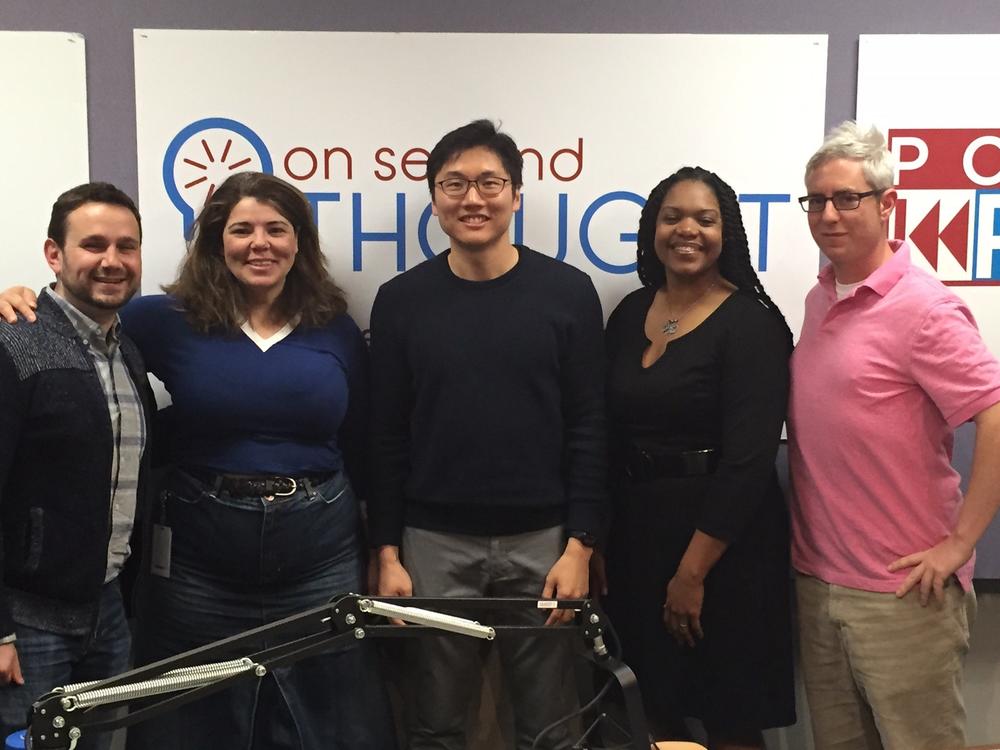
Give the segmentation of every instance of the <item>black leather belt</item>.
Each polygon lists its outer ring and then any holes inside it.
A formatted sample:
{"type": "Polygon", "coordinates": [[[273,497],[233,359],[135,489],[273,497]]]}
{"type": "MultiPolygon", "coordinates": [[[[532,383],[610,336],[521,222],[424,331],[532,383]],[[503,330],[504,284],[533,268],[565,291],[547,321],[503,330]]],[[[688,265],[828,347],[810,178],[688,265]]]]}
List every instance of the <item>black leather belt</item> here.
{"type": "Polygon", "coordinates": [[[298,490],[300,481],[295,478],[283,476],[253,476],[221,475],[217,490],[227,492],[232,495],[257,496],[290,496],[298,490]]]}
{"type": "Polygon", "coordinates": [[[276,497],[287,497],[304,488],[306,482],[313,486],[321,484],[334,476],[334,472],[297,478],[288,476],[219,474],[200,470],[188,470],[192,475],[212,486],[214,491],[224,491],[232,495],[276,497]]]}
{"type": "Polygon", "coordinates": [[[696,476],[710,474],[714,471],[718,463],[718,452],[715,448],[669,453],[654,452],[644,448],[632,447],[625,465],[625,474],[634,481],[639,482],[662,478],[696,476]]]}

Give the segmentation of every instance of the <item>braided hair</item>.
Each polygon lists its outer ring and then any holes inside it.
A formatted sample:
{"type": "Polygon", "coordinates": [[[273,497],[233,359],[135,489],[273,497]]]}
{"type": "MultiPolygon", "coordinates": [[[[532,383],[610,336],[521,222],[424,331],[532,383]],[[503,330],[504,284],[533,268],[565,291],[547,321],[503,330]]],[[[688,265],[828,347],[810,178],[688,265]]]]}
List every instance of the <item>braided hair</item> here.
{"type": "Polygon", "coordinates": [[[779,320],[787,335],[789,350],[792,346],[792,334],[782,313],[765,291],[751,263],[748,243],[737,196],[731,187],[713,172],[697,167],[684,167],[659,183],[651,192],[641,212],[638,230],[637,251],[637,270],[640,281],[644,286],[665,287],[667,283],[665,270],[655,251],[654,243],[657,219],[664,198],[676,184],[686,181],[701,182],[710,188],[718,200],[722,222],[722,246],[717,265],[721,276],[740,290],[751,294],[779,320]]]}

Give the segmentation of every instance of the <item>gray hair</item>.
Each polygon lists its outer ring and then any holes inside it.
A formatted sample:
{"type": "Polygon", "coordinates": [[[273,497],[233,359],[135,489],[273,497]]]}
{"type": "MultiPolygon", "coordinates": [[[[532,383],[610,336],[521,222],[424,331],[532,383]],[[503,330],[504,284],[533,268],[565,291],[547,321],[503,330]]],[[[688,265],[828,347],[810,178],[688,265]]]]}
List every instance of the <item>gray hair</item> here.
{"type": "Polygon", "coordinates": [[[875,126],[865,130],[854,121],[848,119],[831,130],[820,148],[808,161],[805,171],[806,180],[814,169],[833,159],[843,158],[860,162],[865,178],[872,188],[881,191],[893,187],[895,162],[893,157],[887,148],[885,137],[875,126]]]}

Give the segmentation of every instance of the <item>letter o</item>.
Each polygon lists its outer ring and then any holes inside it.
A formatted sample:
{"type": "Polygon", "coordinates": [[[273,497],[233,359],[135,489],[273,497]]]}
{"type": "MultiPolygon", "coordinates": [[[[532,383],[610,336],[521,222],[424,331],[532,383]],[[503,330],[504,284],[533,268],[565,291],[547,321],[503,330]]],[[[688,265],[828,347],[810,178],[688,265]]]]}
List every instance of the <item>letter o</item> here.
{"type": "Polygon", "coordinates": [[[300,145],[288,151],[284,159],[284,168],[286,173],[295,180],[307,180],[314,176],[318,168],[318,160],[315,154],[309,149],[300,145]],[[299,152],[307,154],[311,162],[311,169],[305,174],[297,174],[291,171],[290,162],[293,156],[299,152]]]}
{"type": "Polygon", "coordinates": [[[974,183],[981,186],[989,186],[996,185],[1000,180],[1000,171],[997,172],[990,176],[985,176],[978,173],[975,169],[973,162],[975,156],[979,149],[985,146],[990,145],[1000,150],[1000,137],[992,135],[985,135],[973,140],[966,149],[963,156],[963,168],[968,178],[974,183]]]}

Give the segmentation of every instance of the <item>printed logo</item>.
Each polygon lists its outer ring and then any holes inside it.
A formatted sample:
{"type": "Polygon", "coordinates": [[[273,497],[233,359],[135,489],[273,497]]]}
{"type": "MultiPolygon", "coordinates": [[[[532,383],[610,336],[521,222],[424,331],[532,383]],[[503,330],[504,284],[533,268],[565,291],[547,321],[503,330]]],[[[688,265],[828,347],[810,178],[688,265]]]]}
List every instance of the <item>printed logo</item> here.
{"type": "Polygon", "coordinates": [[[895,239],[907,239],[923,255],[930,267],[945,284],[956,286],[983,286],[1000,285],[1000,129],[890,129],[888,135],[889,147],[896,158],[898,173],[896,182],[899,196],[890,231],[895,239]]]}
{"type": "Polygon", "coordinates": [[[252,129],[235,120],[219,117],[200,119],[182,129],[173,139],[166,150],[163,163],[163,182],[170,200],[182,215],[184,234],[187,238],[196,215],[211,196],[217,186],[233,173],[250,170],[273,173],[272,159],[264,142],[252,129]]]}
{"type": "MultiPolygon", "coordinates": [[[[277,152],[278,176],[300,186],[334,187],[338,190],[303,190],[318,225],[322,224],[320,206],[339,203],[349,212],[337,228],[348,233],[342,240],[350,249],[353,272],[363,271],[366,248],[375,245],[371,252],[384,252],[384,245],[394,245],[396,271],[401,272],[414,262],[436,255],[428,234],[433,211],[426,188],[427,149],[418,145],[380,145],[367,154],[349,144],[297,143],[277,152]],[[388,190],[351,189],[356,178],[369,175],[388,190]],[[376,226],[369,216],[380,211],[376,226]],[[406,251],[415,244],[420,255],[406,251]],[[416,217],[411,207],[418,200],[416,217]]],[[[555,236],[555,259],[565,260],[571,242],[576,238],[585,260],[599,271],[620,276],[635,273],[636,217],[630,213],[622,226],[622,205],[641,209],[646,201],[640,193],[621,189],[582,195],[566,189],[585,172],[585,139],[578,135],[562,148],[543,150],[529,146],[522,149],[526,184],[521,192],[521,204],[512,221],[512,240],[519,244],[525,243],[526,226],[546,221],[555,225],[543,228],[555,236]],[[535,195],[535,185],[558,185],[556,195],[535,195]]],[[[219,184],[234,172],[254,170],[275,175],[274,160],[262,138],[250,127],[234,119],[211,117],[192,122],[175,135],[164,154],[162,177],[167,195],[182,216],[184,236],[188,238],[197,214],[219,184]]],[[[745,220],[756,213],[758,232],[749,242],[759,272],[769,271],[769,229],[773,208],[790,205],[789,193],[750,192],[738,194],[745,220]]]]}

